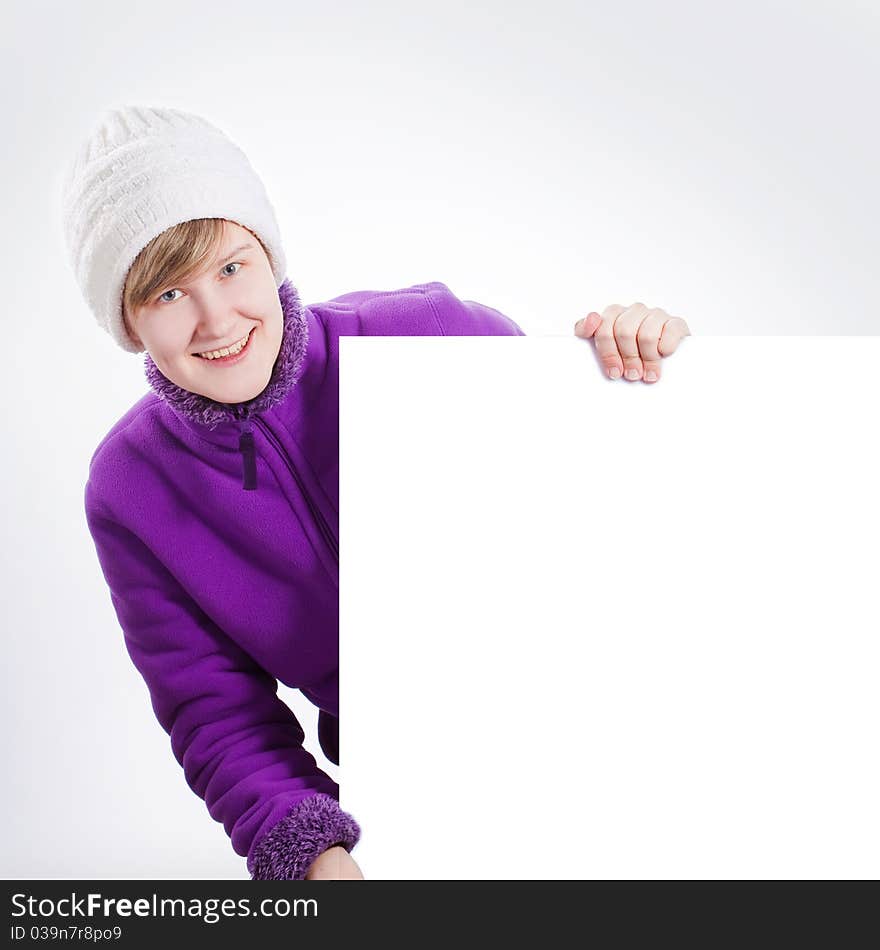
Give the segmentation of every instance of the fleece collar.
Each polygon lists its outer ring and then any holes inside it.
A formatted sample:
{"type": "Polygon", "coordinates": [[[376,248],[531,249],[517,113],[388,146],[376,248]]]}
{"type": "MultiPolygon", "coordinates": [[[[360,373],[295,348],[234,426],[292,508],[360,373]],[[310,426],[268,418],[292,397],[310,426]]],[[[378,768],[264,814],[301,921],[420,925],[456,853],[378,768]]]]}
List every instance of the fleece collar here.
{"type": "Polygon", "coordinates": [[[308,321],[297,290],[286,278],[278,289],[283,315],[283,333],[281,346],[269,381],[264,389],[252,399],[234,404],[221,403],[178,386],[168,379],[159,369],[147,352],[144,361],[145,375],[151,387],[166,404],[185,419],[212,430],[224,422],[237,422],[267,410],[282,401],[300,377],[309,338],[308,321]]]}

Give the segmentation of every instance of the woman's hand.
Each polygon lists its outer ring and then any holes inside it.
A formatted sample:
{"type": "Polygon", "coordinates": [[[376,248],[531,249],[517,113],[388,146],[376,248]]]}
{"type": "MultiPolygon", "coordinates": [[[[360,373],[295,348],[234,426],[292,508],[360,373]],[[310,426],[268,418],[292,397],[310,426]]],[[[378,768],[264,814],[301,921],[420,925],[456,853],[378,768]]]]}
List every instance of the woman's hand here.
{"type": "Polygon", "coordinates": [[[647,382],[654,382],[660,378],[660,360],[674,352],[682,338],[692,334],[683,318],[671,316],[662,309],[649,309],[642,303],[636,303],[628,307],[614,304],[607,307],[601,315],[591,312],[575,324],[575,334],[580,337],[595,340],[597,352],[608,376],[613,379],[624,377],[631,380],[642,379],[647,382]]]}
{"type": "Polygon", "coordinates": [[[344,847],[335,844],[317,856],[309,867],[304,880],[363,880],[364,878],[358,865],[344,847]]]}

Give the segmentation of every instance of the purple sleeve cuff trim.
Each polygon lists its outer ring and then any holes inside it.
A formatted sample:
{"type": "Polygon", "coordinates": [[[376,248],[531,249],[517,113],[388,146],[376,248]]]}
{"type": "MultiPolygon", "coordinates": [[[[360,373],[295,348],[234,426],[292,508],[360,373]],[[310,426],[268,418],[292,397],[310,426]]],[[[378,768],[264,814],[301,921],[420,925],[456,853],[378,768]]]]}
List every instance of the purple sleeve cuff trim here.
{"type": "Polygon", "coordinates": [[[326,793],[317,793],[300,801],[262,837],[248,859],[247,866],[253,880],[303,880],[313,860],[321,853],[336,843],[350,852],[359,839],[361,831],[355,819],[340,808],[337,800],[326,793]]]}

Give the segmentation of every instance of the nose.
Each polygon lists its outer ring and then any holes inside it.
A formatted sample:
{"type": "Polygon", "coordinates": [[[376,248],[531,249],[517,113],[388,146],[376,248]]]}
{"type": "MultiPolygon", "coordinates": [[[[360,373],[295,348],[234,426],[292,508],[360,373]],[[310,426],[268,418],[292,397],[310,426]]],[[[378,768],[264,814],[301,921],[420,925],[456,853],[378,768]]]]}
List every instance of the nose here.
{"type": "Polygon", "coordinates": [[[208,346],[215,343],[229,342],[230,337],[235,331],[238,321],[228,302],[223,302],[219,297],[213,298],[209,295],[203,295],[196,301],[197,321],[193,339],[204,342],[208,346]]]}

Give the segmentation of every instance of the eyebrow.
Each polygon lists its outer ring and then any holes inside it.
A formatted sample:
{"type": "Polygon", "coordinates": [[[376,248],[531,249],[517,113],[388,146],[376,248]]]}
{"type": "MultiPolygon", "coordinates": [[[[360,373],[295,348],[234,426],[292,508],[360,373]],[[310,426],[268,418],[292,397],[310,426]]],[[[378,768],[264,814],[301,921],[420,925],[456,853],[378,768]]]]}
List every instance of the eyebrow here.
{"type": "Polygon", "coordinates": [[[223,258],[215,263],[218,265],[224,264],[240,253],[245,250],[253,249],[254,245],[251,243],[246,243],[234,249],[223,258]]]}

